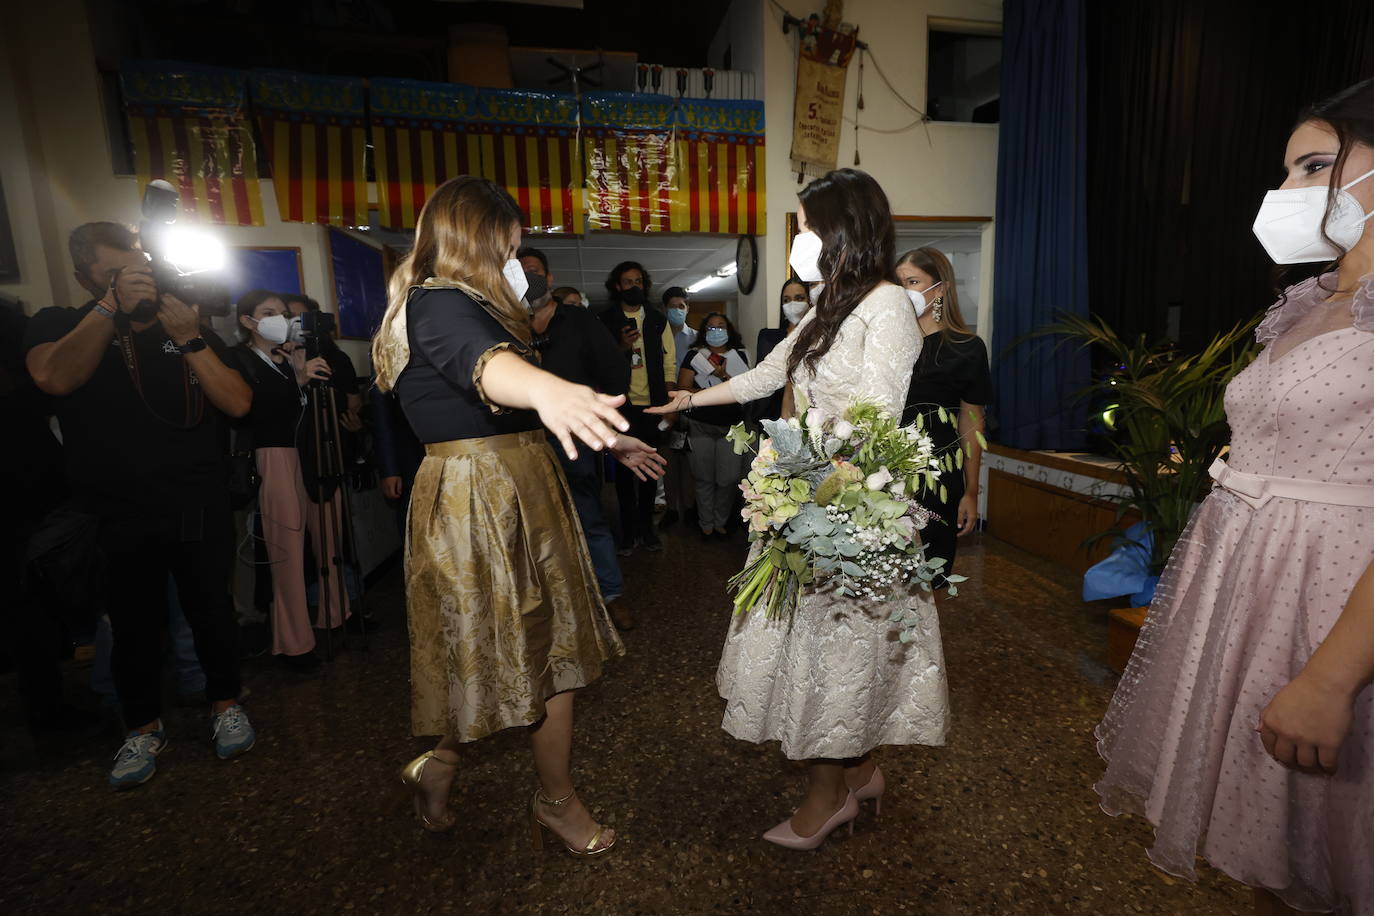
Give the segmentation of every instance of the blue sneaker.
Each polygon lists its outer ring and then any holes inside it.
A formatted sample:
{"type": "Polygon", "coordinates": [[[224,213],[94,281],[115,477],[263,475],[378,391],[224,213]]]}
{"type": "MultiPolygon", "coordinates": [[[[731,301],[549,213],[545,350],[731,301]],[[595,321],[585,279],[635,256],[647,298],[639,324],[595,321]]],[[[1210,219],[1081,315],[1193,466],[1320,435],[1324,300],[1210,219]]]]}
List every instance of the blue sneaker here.
{"type": "Polygon", "coordinates": [[[255,745],[256,734],[241,705],[235,704],[213,717],[212,725],[216,754],[223,761],[247,752],[255,745]]]}
{"type": "Polygon", "coordinates": [[[168,746],[163,731],[159,729],[151,732],[130,732],[116,755],[109,777],[109,784],[116,789],[127,789],[141,785],[151,779],[156,773],[156,757],[168,746]]]}

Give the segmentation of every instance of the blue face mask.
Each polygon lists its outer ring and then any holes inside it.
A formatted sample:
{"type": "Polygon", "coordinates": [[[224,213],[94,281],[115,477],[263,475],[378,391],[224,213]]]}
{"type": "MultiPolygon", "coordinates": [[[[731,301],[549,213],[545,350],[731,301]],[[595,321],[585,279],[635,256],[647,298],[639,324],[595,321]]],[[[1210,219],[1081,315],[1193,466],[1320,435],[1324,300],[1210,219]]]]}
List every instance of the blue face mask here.
{"type": "Polygon", "coordinates": [[[671,324],[679,327],[685,324],[687,316],[687,310],[684,308],[669,308],[666,310],[667,318],[671,324]]]}
{"type": "Polygon", "coordinates": [[[711,327],[706,330],[704,339],[708,346],[719,347],[726,345],[729,339],[729,335],[727,330],[723,328],[711,327]]]}

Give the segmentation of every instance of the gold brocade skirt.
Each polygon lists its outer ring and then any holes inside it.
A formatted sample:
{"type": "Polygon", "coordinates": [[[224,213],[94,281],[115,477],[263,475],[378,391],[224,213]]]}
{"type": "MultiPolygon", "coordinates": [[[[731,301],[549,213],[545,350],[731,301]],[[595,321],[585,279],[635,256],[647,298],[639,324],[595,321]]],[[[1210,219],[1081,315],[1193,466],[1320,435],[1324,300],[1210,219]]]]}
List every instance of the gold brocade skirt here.
{"type": "Polygon", "coordinates": [[[412,731],[413,735],[452,735],[470,742],[505,728],[536,723],[542,718],[548,697],[589,684],[600,676],[605,659],[625,652],[603,603],[571,494],[562,470],[542,430],[429,444],[411,494],[405,551],[409,637],[411,649],[412,731]]]}

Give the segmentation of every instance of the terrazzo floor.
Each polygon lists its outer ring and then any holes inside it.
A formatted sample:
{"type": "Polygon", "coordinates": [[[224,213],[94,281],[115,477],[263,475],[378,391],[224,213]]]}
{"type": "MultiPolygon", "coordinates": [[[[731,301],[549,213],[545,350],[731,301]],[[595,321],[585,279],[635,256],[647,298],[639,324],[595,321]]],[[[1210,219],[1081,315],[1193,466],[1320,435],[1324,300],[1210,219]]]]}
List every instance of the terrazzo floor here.
{"type": "Polygon", "coordinates": [[[214,759],[202,709],[171,708],[164,718],[171,744],[152,783],[116,794],[103,781],[119,737],[113,731],[57,746],[34,746],[18,723],[13,674],[0,678],[0,913],[919,913],[1104,913],[1201,914],[1250,912],[1249,892],[1202,865],[1198,884],[1175,880],[1149,867],[1143,852],[1151,833],[1143,821],[1102,815],[1091,788],[1101,769],[1091,736],[1116,680],[1102,665],[1106,609],[1077,600],[1077,578],[984,535],[968,541],[958,565],[972,580],[941,612],[953,712],[952,740],[945,748],[886,748],[879,755],[889,783],[881,820],[863,814],[852,837],[839,832],[814,853],[785,851],[759,840],[800,798],[802,771],[772,747],[744,744],[723,734],[713,676],[728,617],[722,584],[743,557],[743,542],[703,544],[680,527],[665,534],[666,552],[624,559],[627,593],[640,625],[624,636],[629,653],[579,697],[575,773],[582,797],[622,835],[611,858],[588,866],[552,849],[531,852],[526,804],[532,789],[527,738],[514,729],[472,746],[456,784],[457,832],[433,836],[420,830],[394,773],[427,744],[408,735],[407,651],[399,577],[394,571],[369,592],[370,604],[386,625],[364,649],[350,646],[316,679],[301,679],[260,658],[245,662],[249,712],[261,736],[256,750],[231,764],[214,759]]]}

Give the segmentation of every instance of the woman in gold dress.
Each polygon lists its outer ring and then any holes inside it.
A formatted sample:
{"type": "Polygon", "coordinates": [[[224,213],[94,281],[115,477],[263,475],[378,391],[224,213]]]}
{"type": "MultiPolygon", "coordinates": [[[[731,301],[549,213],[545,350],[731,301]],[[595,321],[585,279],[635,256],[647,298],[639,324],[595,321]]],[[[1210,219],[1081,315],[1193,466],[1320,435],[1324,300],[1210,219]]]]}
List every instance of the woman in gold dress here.
{"type": "Polygon", "coordinates": [[[396,392],[410,424],[427,448],[410,501],[405,553],[412,689],[412,733],[443,736],[436,747],[402,769],[425,829],[448,830],[457,822],[447,803],[462,745],[508,727],[529,726],[538,786],[529,811],[537,848],[544,828],[550,830],[576,855],[600,855],[615,844],[615,832],[596,823],[574,793],[570,772],[574,690],[599,678],[604,660],[625,651],[604,607],[571,496],[547,436],[551,433],[572,457],[578,446],[609,449],[640,477],[661,476],[662,458],[641,442],[616,432],[627,427],[616,409],[623,401],[562,380],[536,367],[522,271],[514,258],[521,239],[522,211],[505,191],[490,181],[465,175],[439,186],[421,212],[414,247],[390,279],[390,304],[372,348],[378,386],[396,392]]]}

